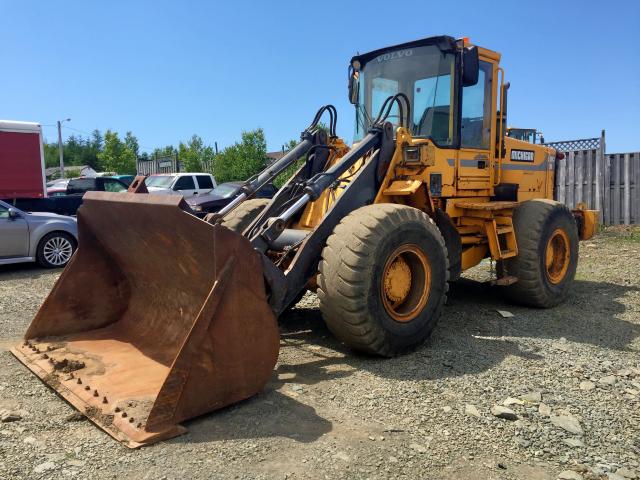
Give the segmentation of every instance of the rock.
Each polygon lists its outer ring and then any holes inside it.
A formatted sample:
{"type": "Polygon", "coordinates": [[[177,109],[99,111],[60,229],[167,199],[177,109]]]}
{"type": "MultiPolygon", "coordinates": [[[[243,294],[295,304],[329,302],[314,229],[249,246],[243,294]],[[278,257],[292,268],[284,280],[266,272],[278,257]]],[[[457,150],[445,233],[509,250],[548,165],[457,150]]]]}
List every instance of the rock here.
{"type": "Polygon", "coordinates": [[[611,385],[615,384],[617,380],[615,376],[613,375],[610,375],[603,377],[598,380],[598,383],[602,385],[611,385]]]}
{"type": "Polygon", "coordinates": [[[503,401],[503,406],[507,407],[513,405],[524,405],[525,402],[519,399],[513,398],[514,397],[509,397],[503,401]]]}
{"type": "Polygon", "coordinates": [[[625,478],[628,479],[634,480],[638,478],[638,475],[634,472],[624,467],[618,469],[615,473],[620,476],[625,478]]]}
{"type": "Polygon", "coordinates": [[[627,388],[626,390],[625,388],[625,393],[626,393],[633,396],[637,396],[640,392],[638,390],[632,389],[627,388]]]}
{"type": "Polygon", "coordinates": [[[551,416],[552,411],[551,407],[541,402],[538,408],[538,412],[543,416],[547,417],[551,416]]]}
{"type": "Polygon", "coordinates": [[[618,370],[616,373],[617,376],[622,376],[627,377],[632,375],[632,371],[629,369],[620,369],[622,370],[618,370]]]}
{"type": "Polygon", "coordinates": [[[464,411],[466,415],[468,415],[480,418],[482,416],[476,406],[469,404],[467,404],[464,411]]]}
{"type": "Polygon", "coordinates": [[[55,462],[59,462],[65,460],[66,456],[64,453],[54,453],[52,454],[47,454],[45,455],[49,461],[55,462]]]}
{"type": "Polygon", "coordinates": [[[575,448],[584,447],[584,445],[583,441],[578,438],[572,437],[571,438],[567,438],[562,441],[567,445],[572,448],[575,448]]]}
{"type": "Polygon", "coordinates": [[[579,473],[575,471],[571,470],[565,470],[559,474],[557,478],[563,480],[583,480],[583,476],[579,473]]]}
{"type": "Polygon", "coordinates": [[[345,462],[349,462],[352,460],[351,459],[345,452],[341,451],[340,451],[333,455],[333,458],[341,460],[345,462]]]}
{"type": "Polygon", "coordinates": [[[452,411],[452,407],[448,406],[444,406],[443,408],[442,406],[442,410],[445,412],[443,413],[450,413],[452,411]]]}
{"type": "Polygon", "coordinates": [[[36,438],[32,437],[33,436],[28,436],[23,439],[23,442],[27,444],[33,444],[37,441],[36,438]]]}
{"type": "Polygon", "coordinates": [[[504,318],[510,318],[514,317],[514,314],[508,311],[502,310],[497,310],[498,313],[504,318]]]}
{"type": "Polygon", "coordinates": [[[86,462],[82,460],[73,459],[66,461],[67,465],[77,467],[84,467],[86,463],[86,462]]]}
{"type": "Polygon", "coordinates": [[[0,410],[0,420],[1,422],[6,423],[18,421],[22,419],[22,416],[15,412],[10,411],[6,410],[2,410],[1,412],[0,410]]]}
{"type": "Polygon", "coordinates": [[[392,463],[396,463],[398,462],[398,458],[394,456],[390,456],[388,459],[389,462],[392,463]]]}
{"type": "Polygon", "coordinates": [[[517,420],[518,418],[517,414],[512,410],[506,407],[502,406],[495,406],[491,408],[491,412],[494,416],[508,420],[517,420]]]}
{"type": "Polygon", "coordinates": [[[608,472],[607,474],[606,472],[607,478],[609,480],[626,480],[625,478],[615,473],[608,472]]]}
{"type": "Polygon", "coordinates": [[[296,384],[292,384],[291,386],[291,390],[298,393],[303,393],[304,391],[304,387],[303,389],[302,385],[296,384]]]}
{"type": "Polygon", "coordinates": [[[47,461],[35,467],[33,471],[38,474],[52,470],[53,470],[58,467],[57,466],[53,461],[47,461]]]}
{"type": "Polygon", "coordinates": [[[413,443],[409,445],[409,449],[410,448],[420,453],[425,453],[429,450],[424,446],[419,444],[413,443]]]}
{"type": "Polygon", "coordinates": [[[541,391],[534,391],[521,396],[520,395],[520,399],[524,401],[526,403],[540,403],[542,400],[542,395],[541,391]]]}
{"type": "Polygon", "coordinates": [[[86,420],[86,416],[80,412],[76,411],[74,411],[65,418],[66,423],[67,422],[74,422],[86,420]]]}
{"type": "Polygon", "coordinates": [[[552,424],[574,434],[582,435],[583,431],[581,426],[578,420],[574,417],[570,415],[561,415],[559,416],[551,416],[550,419],[552,424]]]}
{"type": "Polygon", "coordinates": [[[595,384],[593,382],[589,381],[582,381],[579,386],[580,389],[583,390],[587,391],[592,390],[595,388],[595,384]]]}

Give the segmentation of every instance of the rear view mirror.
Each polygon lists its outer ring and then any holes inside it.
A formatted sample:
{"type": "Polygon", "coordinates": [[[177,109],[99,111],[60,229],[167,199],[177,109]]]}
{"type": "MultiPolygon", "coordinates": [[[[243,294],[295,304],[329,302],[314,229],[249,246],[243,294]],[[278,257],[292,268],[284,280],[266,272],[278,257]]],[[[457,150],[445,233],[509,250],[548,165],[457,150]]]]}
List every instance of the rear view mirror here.
{"type": "Polygon", "coordinates": [[[18,210],[17,210],[14,208],[9,208],[8,211],[8,218],[13,219],[20,217],[18,210]]]}
{"type": "Polygon", "coordinates": [[[349,100],[351,104],[358,104],[359,88],[359,72],[354,70],[353,66],[350,65],[348,70],[349,74],[348,87],[349,100]]]}
{"type": "Polygon", "coordinates": [[[463,48],[463,57],[462,61],[463,65],[462,80],[463,87],[473,86],[477,84],[479,75],[479,59],[477,47],[473,46],[463,48]]]}

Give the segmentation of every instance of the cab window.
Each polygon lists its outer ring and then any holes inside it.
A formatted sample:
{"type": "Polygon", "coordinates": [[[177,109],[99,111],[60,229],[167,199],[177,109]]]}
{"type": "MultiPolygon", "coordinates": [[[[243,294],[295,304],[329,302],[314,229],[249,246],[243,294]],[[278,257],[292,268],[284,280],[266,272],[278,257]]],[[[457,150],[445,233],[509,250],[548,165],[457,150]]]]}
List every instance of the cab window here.
{"type": "Polygon", "coordinates": [[[450,142],[450,114],[451,92],[451,74],[445,74],[417,80],[414,84],[414,101],[413,112],[414,134],[417,136],[429,137],[439,144],[445,144],[450,142]]]}
{"type": "Polygon", "coordinates": [[[212,180],[210,176],[206,175],[199,175],[197,176],[196,176],[198,184],[200,189],[212,189],[214,188],[212,180]]]}
{"type": "Polygon", "coordinates": [[[480,61],[480,70],[477,84],[475,85],[463,88],[462,99],[461,142],[463,148],[490,149],[492,90],[492,64],[485,61],[480,61]]]}
{"type": "Polygon", "coordinates": [[[178,179],[174,187],[174,190],[195,190],[195,184],[192,176],[184,176],[179,178],[178,179]]]}
{"type": "Polygon", "coordinates": [[[109,179],[105,179],[104,184],[104,190],[108,192],[122,192],[128,190],[121,183],[115,180],[109,179]]]}

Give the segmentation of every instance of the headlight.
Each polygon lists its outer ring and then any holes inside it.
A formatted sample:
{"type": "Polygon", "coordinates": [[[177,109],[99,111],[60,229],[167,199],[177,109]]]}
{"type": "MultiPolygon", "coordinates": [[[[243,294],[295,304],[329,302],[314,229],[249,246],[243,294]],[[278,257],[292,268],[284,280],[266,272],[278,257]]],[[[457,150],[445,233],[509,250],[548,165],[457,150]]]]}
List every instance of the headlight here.
{"type": "Polygon", "coordinates": [[[190,208],[193,208],[191,209],[197,212],[201,212],[202,211],[202,207],[199,205],[194,205],[190,208]]]}

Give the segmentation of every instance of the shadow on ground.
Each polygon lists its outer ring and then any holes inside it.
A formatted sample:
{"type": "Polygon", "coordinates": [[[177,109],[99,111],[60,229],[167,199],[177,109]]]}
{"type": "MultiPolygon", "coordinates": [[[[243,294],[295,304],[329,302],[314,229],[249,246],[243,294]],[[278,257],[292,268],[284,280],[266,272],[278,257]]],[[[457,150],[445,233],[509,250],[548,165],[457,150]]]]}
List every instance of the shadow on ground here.
{"type": "Polygon", "coordinates": [[[400,379],[426,380],[481,373],[495,366],[509,356],[517,356],[529,361],[543,361],[548,344],[536,346],[536,342],[521,343],[517,338],[547,339],[558,345],[566,341],[629,352],[629,346],[640,334],[640,325],[619,318],[626,308],[620,300],[628,292],[640,290],[636,287],[619,285],[605,282],[576,281],[568,301],[552,309],[533,309],[511,305],[502,299],[498,289],[483,283],[462,279],[451,286],[448,303],[430,340],[411,354],[391,359],[381,359],[364,356],[350,351],[334,338],[324,324],[318,308],[296,309],[280,319],[283,346],[303,349],[309,353],[308,345],[319,345],[335,352],[335,356],[312,353],[316,359],[297,365],[280,365],[279,371],[296,373],[296,383],[313,383],[349,375],[344,371],[328,371],[332,365],[346,364],[356,369],[367,369],[378,376],[400,379]],[[515,315],[510,318],[502,318],[496,310],[508,310],[515,315]]]}
{"type": "Polygon", "coordinates": [[[19,264],[0,265],[0,274],[1,280],[13,279],[18,280],[26,279],[31,280],[38,278],[43,275],[52,272],[61,272],[63,269],[55,269],[51,270],[42,268],[37,263],[17,263],[19,264]]]}

